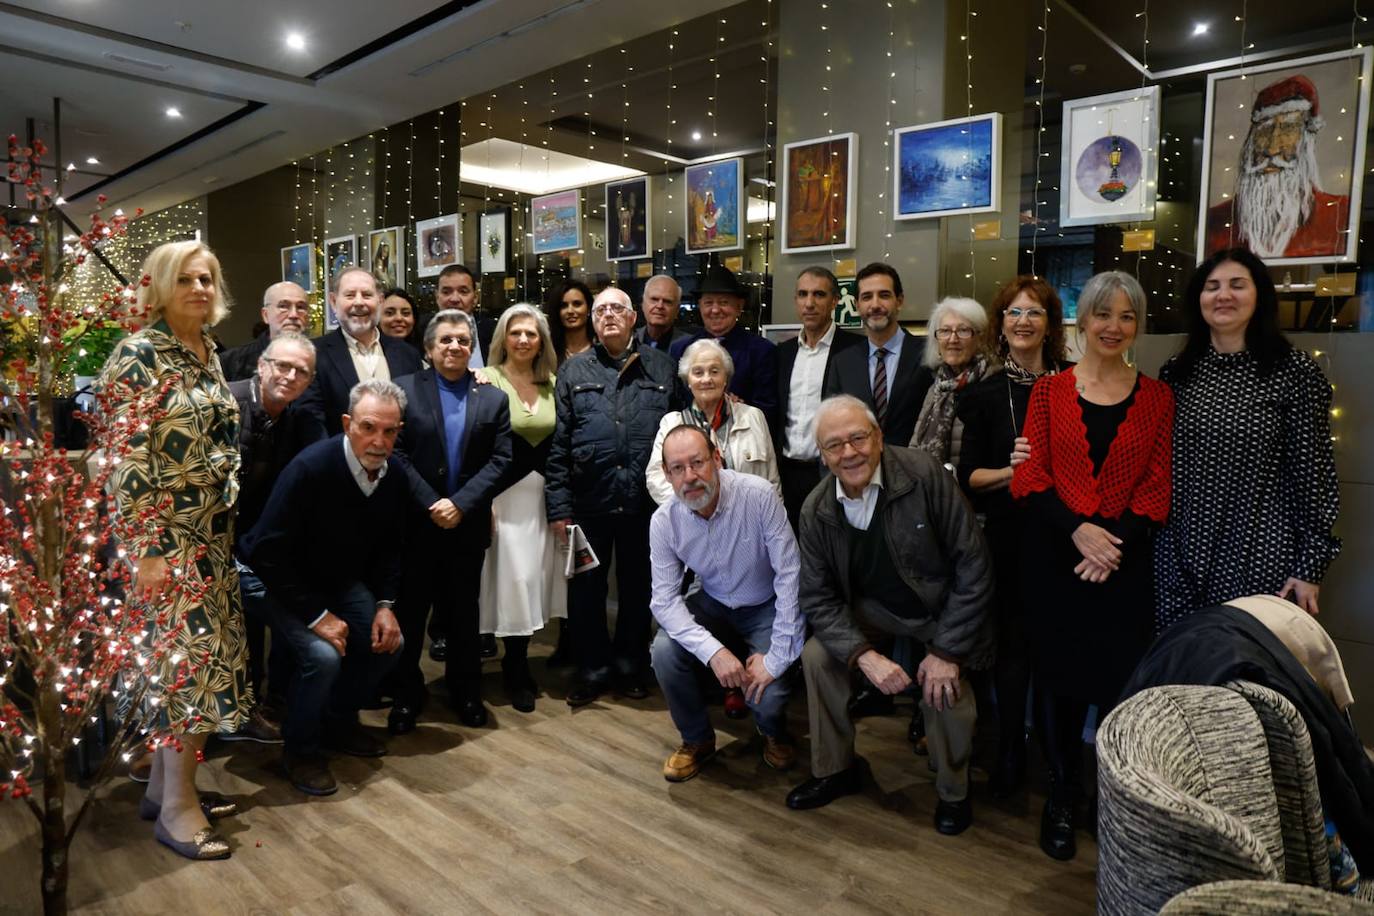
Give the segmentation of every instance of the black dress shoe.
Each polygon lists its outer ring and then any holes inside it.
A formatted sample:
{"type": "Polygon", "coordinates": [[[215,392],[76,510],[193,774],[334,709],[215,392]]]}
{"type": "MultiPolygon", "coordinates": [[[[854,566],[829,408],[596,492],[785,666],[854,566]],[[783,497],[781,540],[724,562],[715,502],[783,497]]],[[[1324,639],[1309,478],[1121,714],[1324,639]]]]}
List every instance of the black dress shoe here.
{"type": "Polygon", "coordinates": [[[411,705],[398,703],[392,707],[388,717],[387,727],[390,734],[395,735],[402,735],[415,731],[418,714],[418,709],[411,705]]]}
{"type": "Polygon", "coordinates": [[[1059,861],[1068,861],[1076,856],[1076,845],[1073,823],[1073,807],[1069,804],[1056,803],[1051,799],[1046,802],[1042,816],[1040,836],[1040,846],[1047,855],[1059,861]]]}
{"type": "Polygon", "coordinates": [[[934,826],[938,833],[945,835],[958,835],[968,828],[972,822],[972,808],[970,799],[966,798],[959,801],[939,801],[936,807],[934,815],[934,826]]]}
{"type": "Polygon", "coordinates": [[[532,712],[536,707],[538,688],[532,678],[526,677],[522,678],[508,678],[505,685],[507,695],[510,699],[513,708],[517,711],[524,713],[532,712]]]}
{"type": "Polygon", "coordinates": [[[569,706],[575,708],[587,705],[597,700],[607,690],[607,685],[598,681],[580,680],[568,693],[566,699],[569,706]]]}
{"type": "Polygon", "coordinates": [[[467,727],[476,728],[483,727],[488,724],[489,718],[487,710],[480,699],[462,701],[458,706],[456,711],[460,723],[467,727]]]}
{"type": "Polygon", "coordinates": [[[620,678],[617,687],[617,692],[628,699],[641,700],[649,697],[649,690],[642,676],[638,675],[627,675],[620,678]]]}
{"type": "Polygon", "coordinates": [[[438,662],[445,661],[447,656],[447,649],[446,638],[439,638],[431,641],[428,652],[431,659],[438,662]]]}
{"type": "Polygon", "coordinates": [[[862,790],[864,763],[857,757],[849,768],[838,773],[823,777],[810,779],[795,787],[787,796],[786,803],[789,808],[796,810],[804,810],[822,807],[843,796],[857,793],[862,790]]]}
{"type": "Polygon", "coordinates": [[[320,754],[313,754],[296,756],[284,754],[281,761],[282,772],[293,786],[304,793],[314,796],[326,796],[334,794],[337,790],[337,785],[326,760],[320,754]]]}
{"type": "Polygon", "coordinates": [[[894,698],[890,695],[884,694],[875,687],[870,685],[862,688],[856,692],[850,701],[848,706],[851,718],[855,720],[866,717],[884,715],[890,715],[894,709],[894,698]]]}
{"type": "Polygon", "coordinates": [[[494,634],[481,634],[480,647],[480,656],[483,658],[495,658],[499,652],[496,638],[494,634]]]}
{"type": "Polygon", "coordinates": [[[359,726],[339,731],[327,731],[324,736],[324,745],[331,750],[352,756],[367,758],[375,758],[385,756],[387,752],[385,744],[367,733],[359,726]]]}

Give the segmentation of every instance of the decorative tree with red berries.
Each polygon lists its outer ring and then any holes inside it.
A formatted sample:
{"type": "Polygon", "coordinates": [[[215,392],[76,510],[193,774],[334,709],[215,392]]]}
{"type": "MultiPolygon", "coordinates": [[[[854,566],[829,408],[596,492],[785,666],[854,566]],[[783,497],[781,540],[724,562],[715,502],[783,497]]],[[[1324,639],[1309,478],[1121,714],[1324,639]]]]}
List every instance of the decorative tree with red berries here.
{"type": "Polygon", "coordinates": [[[129,443],[156,422],[167,385],[137,394],[101,385],[94,411],[77,416],[89,428],[89,449],[71,453],[54,442],[54,418],[64,365],[83,352],[88,333],[115,325],[132,331],[140,322],[134,287],[117,288],[96,301],[74,302],[65,281],[96,247],[125,231],[128,217],[92,215],[90,229],[68,244],[63,239],[59,174],[51,185],[44,182],[42,142],[23,148],[10,136],[8,181],[22,189],[29,208],[20,222],[0,218],[1,323],[20,349],[0,380],[0,502],[0,794],[26,805],[38,821],[41,844],[41,887],[45,914],[66,912],[70,844],[101,783],[138,748],[177,744],[176,736],[154,725],[156,708],[187,679],[198,660],[179,659],[177,684],[155,683],[158,663],[168,651],[177,626],[165,613],[172,590],[198,594],[206,586],[194,572],[194,556],[174,566],[163,593],[130,595],[131,570],[120,545],[153,528],[156,509],[137,519],[115,514],[107,486],[115,466],[129,454],[129,443]],[[95,723],[108,722],[93,777],[82,786],[68,783],[68,759],[95,723]],[[112,705],[118,710],[112,723],[106,718],[112,705]]]}

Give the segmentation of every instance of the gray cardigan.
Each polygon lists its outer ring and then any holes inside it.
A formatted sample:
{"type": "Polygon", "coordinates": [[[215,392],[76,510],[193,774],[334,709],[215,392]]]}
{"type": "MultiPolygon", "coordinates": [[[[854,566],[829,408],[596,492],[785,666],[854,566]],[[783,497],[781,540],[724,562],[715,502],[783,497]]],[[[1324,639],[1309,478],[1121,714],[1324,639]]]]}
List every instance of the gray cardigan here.
{"type": "Polygon", "coordinates": [[[881,458],[886,500],[873,522],[883,526],[895,566],[932,616],[926,625],[894,616],[870,602],[856,603],[850,579],[850,543],[832,475],[827,475],[805,500],[800,519],[800,606],[816,636],[836,660],[852,666],[860,655],[873,647],[866,633],[885,632],[925,639],[926,651],[971,669],[984,669],[993,662],[992,602],[994,583],[989,553],[981,530],[954,477],[922,451],[887,445],[881,458]]]}

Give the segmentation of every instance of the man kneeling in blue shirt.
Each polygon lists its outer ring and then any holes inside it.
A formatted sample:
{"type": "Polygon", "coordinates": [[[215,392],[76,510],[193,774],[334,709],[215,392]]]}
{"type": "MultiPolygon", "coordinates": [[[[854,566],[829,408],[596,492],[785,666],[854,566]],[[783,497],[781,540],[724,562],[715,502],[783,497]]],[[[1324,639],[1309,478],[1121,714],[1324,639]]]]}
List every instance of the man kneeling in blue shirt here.
{"type": "Polygon", "coordinates": [[[683,743],[664,764],[664,777],[675,783],[692,778],[715,752],[715,736],[697,678],[698,664],[707,664],[722,686],[741,688],[765,741],[763,760],[778,771],[792,767],[796,749],[786,729],[786,702],[790,691],[784,675],[801,653],[804,631],[798,609],[798,550],[783,505],[771,484],[761,477],[724,470],[719,452],[699,428],[684,425],[669,432],[662,443],[662,465],[676,497],[658,508],[650,523],[652,578],[651,609],[661,628],[652,645],[652,665],[683,743]],[[680,594],[684,570],[693,569],[702,586],[686,598],[680,594]],[[723,643],[720,639],[742,638],[750,653],[743,664],[723,643]]]}

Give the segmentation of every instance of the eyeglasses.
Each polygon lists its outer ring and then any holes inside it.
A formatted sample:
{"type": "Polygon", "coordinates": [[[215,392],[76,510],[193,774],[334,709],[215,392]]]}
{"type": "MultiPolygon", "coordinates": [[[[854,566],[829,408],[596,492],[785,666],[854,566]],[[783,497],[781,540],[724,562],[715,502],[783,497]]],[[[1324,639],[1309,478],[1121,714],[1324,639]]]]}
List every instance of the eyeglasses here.
{"type": "Polygon", "coordinates": [[[626,314],[632,312],[633,308],[618,302],[604,302],[593,307],[593,315],[622,314],[626,314]]]}
{"type": "Polygon", "coordinates": [[[820,448],[824,453],[833,457],[842,453],[846,445],[851,446],[857,452],[866,452],[872,436],[872,430],[854,433],[843,439],[831,441],[821,444],[820,448]]]}
{"type": "Polygon", "coordinates": [[[471,337],[464,336],[442,337],[438,342],[438,346],[446,346],[450,344],[455,344],[464,349],[471,349],[473,342],[471,337]]]}
{"type": "Polygon", "coordinates": [[[271,358],[263,356],[260,360],[271,366],[274,372],[278,373],[288,378],[296,377],[307,378],[312,375],[312,370],[308,367],[277,358],[271,358]]]}
{"type": "Polygon", "coordinates": [[[972,338],[975,333],[974,329],[968,326],[961,326],[957,328],[940,327],[935,332],[936,339],[945,340],[957,335],[958,339],[965,340],[972,338]]]}
{"type": "Polygon", "coordinates": [[[285,313],[300,313],[304,314],[309,312],[309,307],[308,303],[301,302],[279,301],[272,306],[276,312],[285,313]]]}
{"type": "Polygon", "coordinates": [[[1047,314],[1046,309],[1039,307],[1033,307],[1025,308],[1013,307],[1006,310],[1005,315],[1013,320],[1018,320],[1023,317],[1033,320],[1045,318],[1047,314]]]}
{"type": "Polygon", "coordinates": [[[665,466],[666,472],[670,478],[681,478],[689,467],[695,474],[700,475],[710,463],[710,460],[698,458],[684,464],[680,463],[676,463],[665,466]]]}

